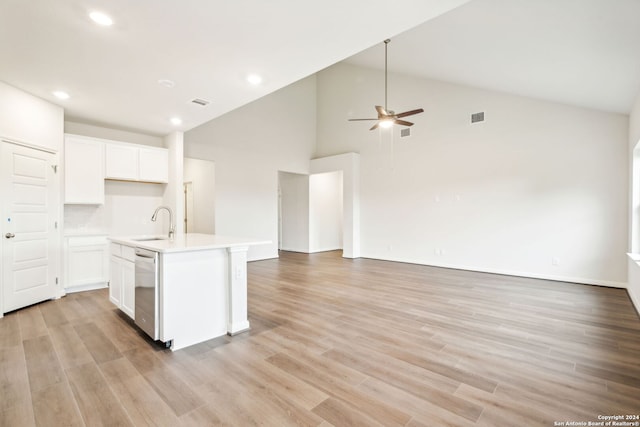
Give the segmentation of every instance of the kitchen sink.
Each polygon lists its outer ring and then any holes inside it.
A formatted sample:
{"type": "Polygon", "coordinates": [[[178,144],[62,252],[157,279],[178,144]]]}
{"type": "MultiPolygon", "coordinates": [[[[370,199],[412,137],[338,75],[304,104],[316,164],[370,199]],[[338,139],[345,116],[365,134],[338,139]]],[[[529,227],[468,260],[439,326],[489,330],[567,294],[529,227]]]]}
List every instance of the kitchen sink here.
{"type": "Polygon", "coordinates": [[[150,241],[155,241],[166,240],[169,238],[165,237],[159,237],[155,236],[157,237],[143,237],[130,239],[133,241],[141,242],[150,241]]]}

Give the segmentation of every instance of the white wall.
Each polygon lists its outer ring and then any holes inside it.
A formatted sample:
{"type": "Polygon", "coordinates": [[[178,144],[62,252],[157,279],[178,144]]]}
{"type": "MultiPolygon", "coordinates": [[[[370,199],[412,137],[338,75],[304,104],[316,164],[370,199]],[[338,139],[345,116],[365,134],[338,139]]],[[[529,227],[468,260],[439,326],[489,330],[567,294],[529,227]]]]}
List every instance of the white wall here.
{"type": "Polygon", "coordinates": [[[11,86],[0,81],[0,137],[59,152],[63,149],[63,121],[64,113],[63,108],[11,86]]]}
{"type": "MultiPolygon", "coordinates": [[[[56,159],[59,165],[62,156],[63,140],[63,124],[64,112],[62,108],[49,102],[22,91],[1,81],[0,82],[0,138],[37,148],[42,148],[56,153],[56,159]]],[[[60,255],[49,267],[55,270],[59,276],[62,269],[62,259],[60,255]]],[[[57,220],[63,215],[61,200],[52,207],[58,211],[57,220]]],[[[3,283],[3,263],[0,261],[0,293],[4,292],[3,283]]],[[[62,181],[62,170],[58,168],[56,187],[60,188],[62,181]]],[[[57,243],[61,254],[62,231],[60,228],[58,235],[57,243]]],[[[60,282],[57,286],[57,291],[59,296],[64,294],[63,286],[60,282]]],[[[3,306],[2,295],[0,295],[0,317],[3,317],[3,306]]],[[[5,199],[4,190],[0,190],[0,201],[5,199]]],[[[2,247],[0,243],[0,259],[3,259],[2,247]]],[[[0,189],[4,188],[4,183],[0,181],[0,189]]],[[[4,230],[0,226],[0,230],[4,234],[4,230]]]]}
{"type": "MultiPolygon", "coordinates": [[[[638,94],[634,105],[630,114],[629,127],[629,155],[632,172],[630,175],[630,205],[629,214],[630,218],[629,251],[637,255],[640,254],[640,94],[638,94]]],[[[638,312],[640,312],[640,266],[636,260],[640,258],[640,256],[634,256],[628,259],[628,292],[638,312]]]]}
{"type": "Polygon", "coordinates": [[[429,80],[389,75],[389,108],[398,112],[423,106],[425,113],[413,117],[412,137],[400,140],[397,129],[393,134],[369,131],[370,123],[347,122],[347,118],[374,116],[373,106],[383,102],[383,72],[340,63],[317,74],[318,157],[351,151],[360,152],[361,256],[583,282],[624,286],[626,282],[627,210],[628,179],[627,150],[628,117],[429,80]],[[470,125],[470,113],[485,111],[486,122],[470,125]]]}
{"type": "Polygon", "coordinates": [[[185,133],[184,155],[214,161],[216,178],[215,201],[216,208],[215,229],[217,234],[254,237],[271,240],[271,244],[251,247],[248,254],[249,260],[277,257],[278,227],[277,219],[278,205],[278,171],[307,174],[309,167],[309,161],[315,148],[315,75],[300,81],[185,133]]]}
{"type": "Polygon", "coordinates": [[[168,150],[168,182],[165,189],[163,205],[169,207],[172,211],[174,229],[176,234],[184,234],[184,188],[183,184],[184,174],[184,136],[183,132],[177,131],[165,136],[164,143],[168,150]]]}
{"type": "Polygon", "coordinates": [[[191,187],[193,202],[193,211],[189,215],[192,222],[189,226],[189,232],[199,233],[214,234],[215,230],[215,165],[212,161],[190,158],[184,158],[184,183],[191,183],[191,187]]]}
{"type": "Polygon", "coordinates": [[[279,172],[279,179],[280,203],[280,249],[287,251],[291,251],[309,253],[309,198],[310,194],[309,184],[310,180],[308,175],[279,172]]]}
{"type": "Polygon", "coordinates": [[[64,121],[64,127],[65,133],[81,135],[130,143],[160,147],[164,147],[163,138],[161,137],[117,129],[69,121],[64,121]]]}
{"type": "Polygon", "coordinates": [[[343,205],[342,201],[343,193],[343,186],[342,171],[309,175],[309,252],[316,252],[343,249],[342,239],[343,229],[342,225],[343,205]]]}

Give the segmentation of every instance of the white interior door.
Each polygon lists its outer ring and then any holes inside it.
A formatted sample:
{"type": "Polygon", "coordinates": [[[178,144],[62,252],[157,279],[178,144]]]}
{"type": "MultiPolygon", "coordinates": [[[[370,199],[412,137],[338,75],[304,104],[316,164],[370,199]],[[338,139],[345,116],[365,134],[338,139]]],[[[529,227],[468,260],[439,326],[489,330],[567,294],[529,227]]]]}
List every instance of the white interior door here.
{"type": "Polygon", "coordinates": [[[60,245],[57,224],[59,201],[58,181],[55,177],[57,172],[57,155],[7,142],[2,142],[0,177],[0,190],[2,194],[1,240],[2,244],[2,293],[3,299],[0,314],[55,297],[57,293],[57,274],[60,245]]]}

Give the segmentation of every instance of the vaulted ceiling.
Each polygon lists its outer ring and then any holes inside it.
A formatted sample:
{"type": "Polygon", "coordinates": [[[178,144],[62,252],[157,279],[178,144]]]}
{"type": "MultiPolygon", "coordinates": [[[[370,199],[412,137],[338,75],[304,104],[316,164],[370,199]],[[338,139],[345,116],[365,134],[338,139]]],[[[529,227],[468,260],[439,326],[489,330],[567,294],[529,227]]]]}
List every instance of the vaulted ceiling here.
{"type": "Polygon", "coordinates": [[[90,0],[0,0],[0,80],[63,106],[68,119],[161,135],[177,129],[187,130],[305,77],[373,45],[378,41],[406,30],[464,3],[469,0],[395,0],[392,8],[387,0],[329,0],[311,2],[292,0],[90,0]],[[109,14],[114,22],[109,28],[96,25],[88,16],[93,10],[109,14]],[[254,73],[262,76],[262,82],[255,86],[246,81],[247,76],[254,73]],[[64,101],[57,100],[51,93],[57,90],[66,91],[71,97],[64,101]],[[211,102],[206,108],[190,103],[195,97],[211,102]],[[170,122],[171,117],[181,118],[183,123],[175,128],[170,122]],[[162,80],[174,82],[172,89],[158,83],[162,80]]]}
{"type": "Polygon", "coordinates": [[[237,0],[229,3],[216,0],[92,0],[0,0],[0,80],[63,106],[67,119],[159,135],[194,127],[347,58],[348,62],[378,68],[383,68],[383,39],[392,37],[389,53],[389,71],[426,77],[615,112],[627,113],[640,89],[640,0],[397,0],[392,3],[380,0],[304,2],[289,0],[237,0]],[[108,28],[95,25],[87,16],[96,9],[109,14],[115,23],[108,28]],[[56,89],[68,92],[71,98],[61,101],[51,95],[56,89]],[[262,76],[262,82],[253,86],[245,78],[254,73],[262,76]],[[198,98],[211,102],[205,108],[190,101],[198,98]],[[182,125],[170,124],[171,117],[182,118],[182,125]]]}
{"type": "MultiPolygon", "coordinates": [[[[490,89],[611,112],[629,113],[636,96],[640,95],[640,0],[472,0],[465,5],[433,19],[394,38],[389,46],[389,70],[397,72],[490,89]]],[[[348,59],[350,63],[373,67],[383,67],[384,44],[380,44],[348,59]]]]}

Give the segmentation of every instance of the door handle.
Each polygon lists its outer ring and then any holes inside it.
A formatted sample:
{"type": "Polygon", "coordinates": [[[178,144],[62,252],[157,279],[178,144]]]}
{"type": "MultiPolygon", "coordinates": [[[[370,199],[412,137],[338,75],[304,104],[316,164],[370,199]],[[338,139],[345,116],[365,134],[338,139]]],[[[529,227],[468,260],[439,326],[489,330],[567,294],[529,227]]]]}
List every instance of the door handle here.
{"type": "Polygon", "coordinates": [[[5,236],[5,238],[10,239],[15,237],[15,234],[11,233],[6,233],[5,236]]]}

